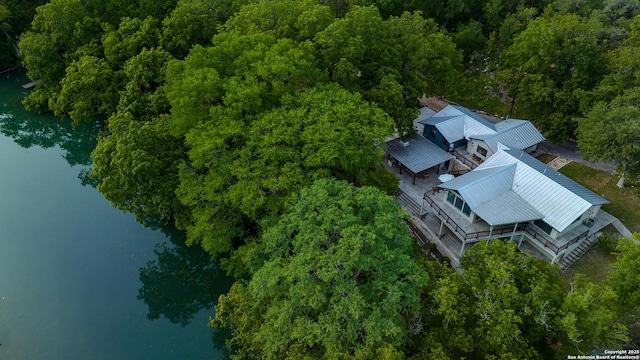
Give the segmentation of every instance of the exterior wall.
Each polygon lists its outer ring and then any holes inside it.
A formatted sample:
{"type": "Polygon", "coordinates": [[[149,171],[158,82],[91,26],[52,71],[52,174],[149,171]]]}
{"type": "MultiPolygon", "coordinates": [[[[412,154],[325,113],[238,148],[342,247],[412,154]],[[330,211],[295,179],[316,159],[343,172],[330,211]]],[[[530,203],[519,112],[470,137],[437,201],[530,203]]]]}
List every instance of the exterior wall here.
{"type": "Polygon", "coordinates": [[[454,143],[454,149],[461,147],[466,146],[468,142],[467,141],[466,139],[462,139],[455,142],[454,143]]]}
{"type": "Polygon", "coordinates": [[[465,214],[462,210],[460,210],[448,201],[448,197],[450,192],[456,195],[456,197],[462,199],[463,201],[463,209],[466,204],[464,200],[457,192],[449,190],[447,190],[443,192],[444,196],[444,201],[450,209],[457,212],[458,214],[463,216],[467,221],[472,222],[474,221],[476,216],[474,212],[469,208],[468,207],[468,204],[466,207],[469,209],[470,214],[469,215],[465,214]]]}
{"type": "Polygon", "coordinates": [[[469,154],[478,156],[481,159],[485,160],[492,156],[494,154],[493,153],[489,147],[484,141],[476,139],[473,139],[467,143],[467,151],[469,154]],[[478,146],[480,146],[485,149],[487,150],[487,152],[486,156],[479,153],[478,150],[478,146]]]}
{"type": "Polygon", "coordinates": [[[424,127],[423,136],[438,146],[445,151],[449,151],[449,147],[444,144],[442,140],[445,138],[443,136],[434,125],[425,125],[424,127]],[[436,132],[434,133],[435,137],[433,136],[432,135],[432,131],[436,132]]]}
{"type": "Polygon", "coordinates": [[[601,207],[601,205],[593,205],[585,212],[581,215],[578,221],[576,221],[567,227],[562,233],[558,232],[557,231],[557,236],[559,236],[574,229],[575,228],[583,224],[584,221],[588,219],[595,219],[601,207]]]}

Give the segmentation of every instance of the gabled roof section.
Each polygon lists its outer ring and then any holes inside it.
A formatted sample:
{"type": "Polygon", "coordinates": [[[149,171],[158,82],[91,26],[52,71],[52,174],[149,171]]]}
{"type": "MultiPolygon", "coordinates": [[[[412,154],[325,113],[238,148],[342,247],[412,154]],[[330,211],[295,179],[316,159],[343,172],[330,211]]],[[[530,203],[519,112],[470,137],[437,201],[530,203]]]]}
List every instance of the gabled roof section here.
{"type": "Polygon", "coordinates": [[[467,138],[472,135],[496,134],[495,126],[489,121],[461,106],[449,105],[429,118],[420,120],[419,123],[427,125],[431,125],[435,126],[445,138],[451,143],[467,138]]]}
{"type": "Polygon", "coordinates": [[[419,123],[423,123],[422,121],[429,119],[433,114],[433,110],[426,106],[423,107],[419,109],[419,113],[416,119],[414,120],[417,121],[419,123]]]}
{"type": "MultiPolygon", "coordinates": [[[[524,152],[517,150],[499,150],[471,173],[477,171],[512,164],[516,165],[512,188],[513,192],[523,199],[537,211],[544,215],[543,220],[559,231],[564,230],[593,205],[600,205],[608,203],[608,201],[554,170],[524,152]]],[[[508,207],[505,211],[512,211],[508,207]]]]}
{"type": "Polygon", "coordinates": [[[453,158],[452,155],[446,152],[430,141],[422,136],[416,134],[406,139],[408,146],[404,146],[401,139],[397,138],[386,142],[386,146],[383,150],[386,152],[415,174],[433,167],[453,158]]]}
{"type": "Polygon", "coordinates": [[[481,116],[462,106],[458,106],[450,105],[452,107],[456,109],[468,117],[490,129],[494,131],[496,131],[495,124],[493,123],[481,116]]]}
{"type": "Polygon", "coordinates": [[[474,212],[492,226],[527,222],[536,220],[543,219],[544,215],[537,210],[515,192],[510,190],[495,198],[473,209],[474,212]]]}
{"type": "Polygon", "coordinates": [[[435,124],[436,127],[445,139],[451,143],[461,140],[465,137],[464,128],[465,130],[465,120],[463,116],[454,116],[447,120],[435,124]]]}
{"type": "Polygon", "coordinates": [[[473,209],[511,190],[516,167],[515,163],[475,170],[439,185],[440,188],[448,189],[457,191],[465,200],[472,209],[473,209]]]}
{"type": "Polygon", "coordinates": [[[496,124],[496,127],[501,131],[495,134],[472,136],[470,137],[483,140],[492,151],[493,152],[498,152],[500,143],[512,149],[523,150],[535,145],[545,140],[541,133],[535,128],[531,122],[522,120],[507,119],[496,124]],[[502,124],[507,122],[509,124],[502,124]]]}
{"type": "Polygon", "coordinates": [[[542,174],[549,179],[559,184],[571,192],[593,205],[602,205],[610,203],[609,201],[598,195],[571,179],[555,170],[526,153],[515,150],[504,150],[504,152],[517,159],[538,172],[542,174]]]}
{"type": "Polygon", "coordinates": [[[457,117],[459,117],[462,115],[454,115],[452,116],[444,116],[432,117],[424,119],[418,121],[418,123],[426,125],[434,125],[434,126],[438,124],[457,117]]]}

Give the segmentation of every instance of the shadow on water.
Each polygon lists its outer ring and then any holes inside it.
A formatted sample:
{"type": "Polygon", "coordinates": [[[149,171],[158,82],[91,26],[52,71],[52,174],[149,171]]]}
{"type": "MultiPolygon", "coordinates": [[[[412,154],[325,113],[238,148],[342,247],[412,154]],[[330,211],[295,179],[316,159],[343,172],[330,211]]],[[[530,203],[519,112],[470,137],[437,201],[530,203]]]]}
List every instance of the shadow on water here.
{"type": "MultiPolygon", "coordinates": [[[[227,292],[233,282],[199,246],[186,247],[184,234],[174,228],[168,227],[153,219],[148,219],[146,226],[164,233],[169,241],[157,245],[154,251],[156,258],[147,262],[145,266],[139,269],[139,276],[142,286],[138,291],[138,300],[142,300],[148,308],[147,319],[152,320],[164,318],[175,324],[188,325],[200,311],[205,310],[212,316],[219,296],[227,292]]],[[[44,149],[59,147],[62,151],[62,156],[71,167],[77,166],[81,167],[78,177],[83,185],[89,185],[95,188],[97,184],[89,175],[92,163],[91,154],[97,143],[97,136],[103,127],[103,122],[83,123],[74,128],[69,119],[60,119],[50,114],[38,115],[26,111],[21,103],[22,98],[29,92],[19,86],[28,82],[23,72],[13,71],[2,75],[0,83],[0,134],[12,138],[15,143],[24,148],[39,147],[44,149]]],[[[223,329],[211,329],[213,347],[227,359],[225,340],[229,337],[229,333],[223,329]]]]}
{"type": "MultiPolygon", "coordinates": [[[[58,146],[63,152],[62,157],[72,166],[80,166],[87,167],[92,164],[91,154],[97,143],[97,136],[103,127],[103,121],[97,121],[90,123],[82,123],[74,128],[70,120],[58,118],[51,114],[44,114],[40,115],[31,113],[25,110],[21,102],[22,98],[30,91],[24,90],[19,85],[29,82],[22,71],[13,71],[1,75],[5,78],[0,84],[0,133],[13,139],[15,143],[24,148],[28,148],[36,146],[46,149],[58,146]]],[[[89,172],[86,168],[81,170],[78,176],[83,185],[90,185],[95,187],[96,183],[88,177],[89,172]]]]}
{"type": "MultiPolygon", "coordinates": [[[[161,231],[167,235],[170,241],[156,245],[154,252],[157,258],[148,262],[145,266],[139,269],[139,277],[143,287],[138,290],[138,299],[143,301],[148,307],[147,317],[151,320],[156,320],[162,317],[175,324],[186,326],[191,322],[195,315],[204,309],[211,310],[217,302],[219,296],[227,292],[233,281],[213,262],[208,254],[199,246],[185,246],[185,234],[175,229],[162,228],[161,231]]],[[[213,333],[214,347],[224,352],[226,348],[225,341],[230,334],[217,328],[213,333]]],[[[212,317],[214,312],[210,311],[212,317]]]]}

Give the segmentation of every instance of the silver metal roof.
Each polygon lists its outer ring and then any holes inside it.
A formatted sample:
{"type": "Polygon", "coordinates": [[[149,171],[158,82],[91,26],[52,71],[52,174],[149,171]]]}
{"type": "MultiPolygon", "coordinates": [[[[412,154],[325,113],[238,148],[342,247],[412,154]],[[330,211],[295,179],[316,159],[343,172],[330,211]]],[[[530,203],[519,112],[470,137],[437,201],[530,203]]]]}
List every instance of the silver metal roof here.
{"type": "Polygon", "coordinates": [[[451,119],[459,116],[461,115],[455,115],[453,116],[435,116],[428,118],[419,120],[418,123],[426,125],[435,125],[440,123],[451,119]]]}
{"type": "Polygon", "coordinates": [[[563,231],[567,227],[593,205],[600,205],[608,203],[608,201],[525,153],[517,150],[499,150],[482,164],[474,171],[496,167],[502,167],[507,164],[517,164],[513,180],[512,190],[534,208],[545,216],[543,220],[559,231],[563,231]]]}
{"type": "Polygon", "coordinates": [[[440,188],[455,190],[459,193],[473,210],[484,203],[490,201],[511,190],[516,167],[514,163],[509,165],[499,166],[486,169],[475,170],[439,185],[440,188]]]}
{"type": "Polygon", "coordinates": [[[402,143],[402,139],[398,138],[386,142],[385,151],[407,168],[414,173],[418,173],[443,163],[453,158],[452,155],[444,151],[432,142],[420,135],[413,135],[405,140],[410,144],[405,147],[402,143]]]}
{"type": "Polygon", "coordinates": [[[414,120],[420,123],[424,123],[421,121],[424,121],[430,118],[434,115],[435,112],[430,108],[426,106],[423,107],[419,109],[419,113],[416,119],[414,120]]]}
{"type": "Polygon", "coordinates": [[[510,190],[497,197],[476,207],[473,211],[490,225],[493,226],[508,224],[521,223],[536,220],[543,219],[544,215],[537,210],[521,197],[513,191],[510,190]]]}
{"type": "Polygon", "coordinates": [[[435,125],[444,138],[451,143],[463,139],[465,136],[464,130],[465,128],[465,121],[464,116],[455,116],[448,120],[440,122],[435,125]]]}
{"type": "Polygon", "coordinates": [[[451,105],[451,106],[477,122],[492,130],[496,131],[495,124],[486,119],[480,115],[475,113],[468,109],[462,106],[455,106],[451,105]]]}
{"type": "Polygon", "coordinates": [[[499,127],[500,131],[496,134],[487,135],[471,136],[471,138],[475,138],[484,141],[493,152],[497,152],[499,148],[499,144],[505,145],[512,149],[524,150],[545,140],[541,133],[540,133],[530,121],[508,119],[496,124],[496,127],[499,127]],[[500,125],[505,122],[509,122],[509,124],[500,125]]]}

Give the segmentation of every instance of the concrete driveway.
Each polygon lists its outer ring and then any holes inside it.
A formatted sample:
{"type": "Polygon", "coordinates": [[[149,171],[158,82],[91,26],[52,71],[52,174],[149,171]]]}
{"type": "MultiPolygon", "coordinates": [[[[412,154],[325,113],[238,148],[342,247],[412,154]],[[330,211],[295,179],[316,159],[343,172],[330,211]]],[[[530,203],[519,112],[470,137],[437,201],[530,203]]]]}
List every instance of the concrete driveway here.
{"type": "Polygon", "coordinates": [[[579,152],[579,148],[575,142],[568,141],[560,144],[554,144],[548,141],[546,141],[538,145],[536,153],[548,153],[552,155],[559,156],[576,162],[581,163],[593,168],[611,173],[615,171],[616,166],[615,162],[589,162],[583,159],[579,152]]]}

